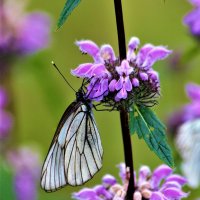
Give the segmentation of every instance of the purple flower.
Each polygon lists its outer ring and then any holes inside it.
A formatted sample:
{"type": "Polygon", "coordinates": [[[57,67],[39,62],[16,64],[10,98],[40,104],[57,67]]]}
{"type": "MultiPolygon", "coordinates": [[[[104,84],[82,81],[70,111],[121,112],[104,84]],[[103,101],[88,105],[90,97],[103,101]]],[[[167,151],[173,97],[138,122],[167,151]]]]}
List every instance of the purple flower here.
{"type": "Polygon", "coordinates": [[[0,140],[3,140],[7,138],[9,134],[10,130],[11,131],[13,123],[13,120],[11,115],[7,110],[6,112],[5,108],[8,102],[8,100],[6,92],[1,86],[0,89],[0,140]]]}
{"type": "Polygon", "coordinates": [[[121,99],[126,99],[127,97],[127,92],[130,92],[132,89],[132,85],[129,75],[133,72],[133,68],[129,66],[129,64],[127,60],[123,60],[121,64],[121,66],[117,67],[116,66],[116,71],[117,71],[120,77],[118,81],[117,81],[115,85],[115,89],[119,91],[116,96],[115,99],[117,101],[119,101],[121,99]]]}
{"type": "MultiPolygon", "coordinates": [[[[152,68],[155,62],[164,59],[172,52],[165,47],[161,46],[154,46],[150,44],[146,44],[140,49],[136,52],[140,43],[139,39],[135,37],[132,37],[128,45],[127,58],[121,61],[116,57],[112,47],[108,44],[98,47],[93,41],[87,40],[77,41],[76,44],[83,53],[87,53],[89,55],[93,58],[93,62],[89,63],[85,63],[80,65],[75,69],[70,71],[73,75],[78,77],[87,79],[89,83],[87,87],[87,97],[92,100],[101,101],[106,104],[113,105],[117,108],[121,106],[123,100],[127,100],[131,104],[134,102],[140,104],[145,101],[147,97],[152,96],[158,98],[160,90],[159,77],[157,72],[152,68]],[[142,88],[144,97],[141,95],[141,91],[140,87],[142,88]]],[[[150,100],[154,105],[156,100],[150,100]]]]}
{"type": "Polygon", "coordinates": [[[191,34],[198,38],[200,35],[200,1],[198,0],[190,0],[190,1],[196,8],[190,12],[184,17],[183,22],[187,27],[188,25],[189,30],[191,34]]]}
{"type": "Polygon", "coordinates": [[[198,7],[199,5],[200,7],[200,0],[189,0],[193,5],[198,7]]]}
{"type": "MultiPolygon", "coordinates": [[[[188,193],[183,192],[182,187],[188,182],[185,178],[179,175],[173,173],[172,169],[165,165],[161,165],[152,172],[148,166],[142,166],[139,171],[138,180],[135,180],[136,185],[135,186],[136,190],[133,196],[133,200],[140,200],[144,199],[157,200],[178,200],[187,197],[188,193]]],[[[73,198],[81,200],[93,200],[91,199],[100,200],[124,200],[126,195],[127,188],[128,182],[128,177],[126,173],[127,172],[124,162],[119,165],[120,172],[120,176],[122,180],[122,184],[116,182],[116,179],[109,175],[104,176],[102,180],[102,184],[90,189],[88,188],[83,189],[78,192],[73,194],[73,198]],[[112,184],[103,184],[107,178],[110,183],[110,179],[115,180],[112,184]]]]}
{"type": "Polygon", "coordinates": [[[48,45],[50,37],[50,21],[49,17],[45,14],[41,12],[36,12],[28,14],[24,13],[25,2],[22,1],[16,2],[12,0],[10,1],[4,1],[0,5],[0,20],[1,18],[0,27],[0,52],[1,56],[0,65],[1,74],[8,71],[9,66],[13,60],[13,58],[25,55],[34,53],[44,48],[48,45]]]}
{"type": "Polygon", "coordinates": [[[14,187],[17,199],[18,200],[25,200],[27,199],[32,200],[36,200],[37,198],[37,184],[39,180],[40,172],[40,167],[38,154],[27,148],[22,148],[15,151],[10,151],[7,156],[7,158],[15,174],[14,177],[14,187]]]}
{"type": "Polygon", "coordinates": [[[16,49],[18,49],[18,52],[23,55],[27,54],[31,54],[36,52],[44,48],[48,45],[50,38],[50,21],[49,16],[43,13],[39,12],[37,12],[26,15],[21,25],[21,29],[19,30],[18,37],[16,40],[16,49]]]}
{"type": "Polygon", "coordinates": [[[179,126],[185,122],[191,120],[195,119],[200,118],[200,85],[194,84],[195,83],[190,83],[185,86],[187,96],[189,97],[191,101],[190,103],[185,105],[180,109],[172,114],[169,119],[168,124],[169,128],[172,132],[176,132],[179,126]]]}

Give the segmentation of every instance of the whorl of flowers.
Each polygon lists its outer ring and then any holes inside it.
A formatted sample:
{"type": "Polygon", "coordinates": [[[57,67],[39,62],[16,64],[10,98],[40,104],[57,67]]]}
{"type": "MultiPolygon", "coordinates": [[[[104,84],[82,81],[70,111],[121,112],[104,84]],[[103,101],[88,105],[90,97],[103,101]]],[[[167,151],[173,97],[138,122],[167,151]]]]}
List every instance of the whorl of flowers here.
{"type": "MultiPolygon", "coordinates": [[[[182,191],[182,187],[187,183],[187,180],[183,177],[177,174],[173,174],[173,170],[166,165],[161,165],[152,172],[148,166],[142,166],[139,171],[138,178],[135,177],[135,181],[136,185],[135,188],[135,192],[133,195],[133,200],[140,200],[144,199],[157,200],[179,200],[188,196],[188,194],[182,191]]],[[[73,194],[73,198],[80,200],[124,200],[126,194],[128,183],[128,170],[126,170],[124,162],[119,165],[120,172],[119,174],[122,180],[122,184],[118,183],[115,177],[111,175],[105,175],[102,179],[102,184],[94,187],[95,188],[85,188],[78,192],[73,194]]]]}
{"type": "Polygon", "coordinates": [[[93,100],[98,101],[114,108],[119,109],[122,105],[128,108],[134,103],[141,105],[148,105],[152,106],[156,103],[156,99],[160,93],[160,83],[158,74],[152,67],[155,62],[159,60],[165,59],[171,52],[171,51],[162,46],[155,46],[151,44],[147,44],[142,47],[138,49],[140,42],[138,38],[132,37],[128,45],[127,58],[120,62],[119,58],[115,56],[114,50],[111,46],[107,44],[103,45],[99,48],[94,42],[87,40],[77,41],[76,44],[82,52],[88,54],[95,60],[91,63],[85,63],[80,65],[75,69],[70,72],[75,76],[80,77],[86,79],[89,84],[87,87],[87,95],[89,99],[93,100]]]}
{"type": "Polygon", "coordinates": [[[200,37],[200,0],[190,0],[190,3],[196,7],[184,17],[183,22],[186,26],[187,25],[191,34],[198,38],[200,37]]]}

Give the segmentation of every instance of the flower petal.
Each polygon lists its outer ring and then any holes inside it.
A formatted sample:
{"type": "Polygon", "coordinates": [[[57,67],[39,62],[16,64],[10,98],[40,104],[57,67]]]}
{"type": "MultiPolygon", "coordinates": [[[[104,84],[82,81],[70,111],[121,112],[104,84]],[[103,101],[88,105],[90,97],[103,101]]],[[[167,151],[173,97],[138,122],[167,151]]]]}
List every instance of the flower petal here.
{"type": "Polygon", "coordinates": [[[138,87],[139,85],[139,80],[137,78],[133,78],[132,80],[132,84],[134,87],[138,87]]]}
{"type": "Polygon", "coordinates": [[[96,186],[93,188],[98,196],[102,197],[102,196],[106,198],[104,199],[111,199],[112,198],[112,194],[107,191],[104,186],[100,185],[96,186]]]}
{"type": "Polygon", "coordinates": [[[135,60],[136,56],[135,51],[138,47],[140,43],[140,42],[139,38],[135,37],[132,37],[129,42],[128,46],[127,59],[128,61],[135,60]]]}
{"type": "Polygon", "coordinates": [[[94,190],[95,189],[85,188],[76,193],[73,193],[73,198],[75,198],[79,200],[100,200],[100,198],[99,198],[94,190]]]}
{"type": "Polygon", "coordinates": [[[71,70],[71,74],[78,77],[83,77],[83,78],[87,77],[89,78],[91,77],[90,73],[93,67],[93,64],[91,63],[85,63],[78,66],[78,67],[73,70],[71,70]]]}
{"type": "Polygon", "coordinates": [[[139,38],[135,37],[131,37],[130,42],[129,40],[128,48],[132,50],[136,50],[140,44],[140,42],[139,38]]]}
{"type": "Polygon", "coordinates": [[[152,187],[153,189],[157,189],[162,179],[163,179],[170,175],[173,171],[171,168],[166,165],[162,164],[164,165],[161,165],[155,169],[152,175],[151,182],[152,187]]]}
{"type": "Polygon", "coordinates": [[[96,57],[99,52],[99,48],[93,41],[87,40],[80,40],[82,41],[78,41],[75,43],[79,48],[81,52],[86,53],[93,57],[95,61],[95,59],[96,57]]]}
{"type": "Polygon", "coordinates": [[[178,200],[180,199],[188,196],[188,194],[184,192],[180,189],[176,188],[167,188],[161,192],[165,195],[166,198],[167,196],[167,199],[174,199],[178,200]]]}
{"type": "Polygon", "coordinates": [[[123,86],[121,90],[117,93],[117,97],[120,99],[126,99],[127,97],[127,92],[124,86],[123,86]]]}
{"type": "Polygon", "coordinates": [[[186,85],[186,92],[188,96],[189,97],[193,100],[196,101],[200,101],[200,85],[194,84],[195,83],[190,83],[186,85]]]}
{"type": "Polygon", "coordinates": [[[174,181],[180,184],[181,186],[186,184],[188,182],[186,178],[182,176],[176,174],[172,174],[174,175],[169,175],[171,176],[167,177],[166,182],[169,182],[174,181]]]}
{"type": "Polygon", "coordinates": [[[159,77],[158,72],[157,72],[153,70],[149,70],[148,73],[149,76],[151,80],[155,81],[159,80],[159,77]]]}
{"type": "Polygon", "coordinates": [[[115,85],[115,89],[118,90],[119,90],[123,87],[124,79],[121,75],[120,78],[115,85]]]}
{"type": "Polygon", "coordinates": [[[142,81],[147,81],[148,79],[148,74],[143,72],[139,72],[139,77],[140,77],[142,81]]]}
{"type": "Polygon", "coordinates": [[[109,77],[111,76],[110,72],[106,69],[105,65],[101,64],[94,64],[93,67],[90,72],[90,77],[94,76],[97,77],[109,77]]]}
{"type": "Polygon", "coordinates": [[[132,84],[129,78],[129,76],[125,77],[125,79],[124,86],[126,90],[127,91],[131,91],[132,89],[132,84]]]}
{"type": "Polygon", "coordinates": [[[182,186],[177,182],[175,181],[168,181],[163,184],[161,189],[159,190],[161,191],[167,188],[173,188],[171,187],[176,188],[182,189],[181,188],[182,186]]]}
{"type": "Polygon", "coordinates": [[[117,81],[114,79],[110,82],[109,86],[109,90],[112,92],[114,92],[116,89],[116,85],[117,81]]]}
{"type": "Polygon", "coordinates": [[[137,191],[134,193],[133,200],[142,200],[142,196],[140,192],[138,191],[137,191]]]}
{"type": "Polygon", "coordinates": [[[149,176],[151,175],[151,171],[149,167],[147,166],[142,166],[139,171],[138,185],[140,185],[145,181],[146,181],[149,176]]]}
{"type": "Polygon", "coordinates": [[[116,66],[116,71],[117,71],[119,75],[124,75],[124,73],[127,77],[132,71],[133,73],[133,67],[131,67],[129,66],[129,62],[127,60],[123,60],[121,64],[121,66],[117,67],[116,66]]]}
{"type": "Polygon", "coordinates": [[[125,163],[121,163],[118,165],[117,166],[119,169],[120,170],[119,175],[123,182],[124,181],[126,180],[126,175],[127,177],[126,172],[126,167],[125,163]]]}
{"type": "Polygon", "coordinates": [[[20,52],[22,54],[28,54],[33,53],[47,46],[49,42],[50,38],[50,20],[48,16],[39,12],[35,12],[28,15],[27,15],[18,31],[18,37],[16,41],[16,47],[20,52]]]}
{"type": "Polygon", "coordinates": [[[190,0],[191,3],[195,6],[200,7],[200,0],[190,0]]]}
{"type": "Polygon", "coordinates": [[[173,51],[169,50],[166,48],[162,46],[158,46],[156,47],[155,47],[148,52],[147,56],[142,65],[142,67],[148,68],[152,67],[152,66],[156,61],[164,59],[169,56],[172,52],[173,51]]]}
{"type": "Polygon", "coordinates": [[[109,187],[117,183],[117,181],[115,177],[111,175],[108,174],[106,175],[102,178],[102,182],[105,187],[109,187]]]}
{"type": "Polygon", "coordinates": [[[150,198],[150,200],[165,200],[164,195],[162,193],[158,192],[153,192],[150,198]]]}
{"type": "Polygon", "coordinates": [[[114,51],[112,47],[110,46],[112,45],[102,45],[100,51],[100,55],[103,60],[108,61],[115,61],[116,59],[114,51]]]}
{"type": "Polygon", "coordinates": [[[143,63],[146,59],[149,52],[150,51],[155,47],[151,44],[147,44],[143,46],[139,51],[137,55],[136,64],[139,66],[137,67],[141,67],[143,63]]]}

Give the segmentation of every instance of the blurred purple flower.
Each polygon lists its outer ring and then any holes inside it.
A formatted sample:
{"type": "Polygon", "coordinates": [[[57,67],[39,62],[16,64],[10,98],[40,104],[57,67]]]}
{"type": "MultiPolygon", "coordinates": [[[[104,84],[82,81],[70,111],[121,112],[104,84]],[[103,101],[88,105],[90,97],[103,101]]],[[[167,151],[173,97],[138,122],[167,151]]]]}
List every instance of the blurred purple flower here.
{"type": "MultiPolygon", "coordinates": [[[[182,187],[188,182],[185,178],[179,175],[173,173],[172,169],[165,165],[161,165],[152,172],[148,166],[142,166],[139,171],[138,180],[135,180],[136,184],[136,190],[133,196],[133,200],[140,200],[144,199],[157,200],[178,200],[187,197],[188,193],[183,192],[182,187]]],[[[123,200],[125,199],[128,182],[127,170],[122,162],[119,166],[120,172],[120,176],[122,179],[122,184],[117,183],[116,179],[112,175],[107,175],[103,177],[102,185],[97,186],[91,189],[85,188],[76,193],[73,194],[73,198],[80,200],[123,200]],[[111,184],[103,184],[106,182],[111,184]],[[111,179],[115,181],[110,182],[111,179]],[[108,179],[108,181],[105,180],[108,179]]]]}
{"type": "Polygon", "coordinates": [[[188,26],[190,33],[194,36],[198,38],[200,37],[200,1],[198,0],[190,0],[191,3],[195,6],[194,10],[193,10],[186,15],[183,20],[183,23],[187,26],[188,26]]]}
{"type": "Polygon", "coordinates": [[[191,102],[188,104],[187,104],[177,111],[172,114],[169,118],[168,123],[169,130],[173,133],[175,133],[180,125],[187,121],[195,119],[200,118],[200,85],[194,84],[195,83],[190,83],[186,85],[186,93],[189,98],[190,98],[191,102]]]}
{"type": "Polygon", "coordinates": [[[1,74],[6,71],[7,71],[10,64],[13,58],[29,54],[34,53],[38,51],[43,48],[47,47],[50,37],[50,20],[48,16],[44,13],[40,12],[36,12],[28,14],[24,13],[25,2],[23,0],[16,2],[13,0],[8,1],[4,1],[0,3],[0,58],[1,56],[0,63],[0,68],[1,74]]]}
{"type": "Polygon", "coordinates": [[[136,55],[136,51],[140,43],[139,39],[135,37],[132,37],[128,45],[127,58],[120,62],[119,58],[116,58],[113,48],[109,45],[103,45],[99,47],[93,42],[89,40],[84,40],[76,42],[76,44],[82,52],[90,55],[93,59],[93,63],[85,63],[80,65],[75,69],[70,71],[73,75],[78,77],[85,78],[89,80],[89,84],[87,88],[88,96],[91,100],[113,102],[110,104],[114,104],[124,99],[131,102],[137,102],[142,100],[141,93],[137,95],[137,91],[140,91],[140,85],[144,90],[145,97],[154,96],[159,96],[159,79],[158,73],[154,71],[152,67],[156,61],[164,59],[172,52],[166,48],[162,46],[154,46],[150,44],[146,44],[139,50],[136,55]],[[138,95],[140,98],[136,99],[138,95]],[[138,87],[138,90],[134,89],[138,87]],[[152,95],[157,93],[158,95],[152,95]]]}
{"type": "Polygon", "coordinates": [[[20,54],[24,55],[26,54],[30,54],[38,51],[44,48],[48,45],[50,38],[50,21],[49,16],[43,13],[39,12],[35,12],[27,15],[26,16],[21,25],[21,29],[20,29],[18,34],[18,38],[16,38],[16,48],[20,54]]]}
{"type": "Polygon", "coordinates": [[[8,153],[7,158],[9,162],[15,173],[14,180],[14,187],[17,199],[18,200],[28,200],[26,199],[32,200],[36,200],[37,198],[37,183],[39,182],[40,170],[39,157],[37,153],[28,148],[22,148],[15,151],[11,151],[8,153]]]}
{"type": "Polygon", "coordinates": [[[200,0],[189,0],[193,5],[198,7],[199,5],[200,7],[200,0]]]}
{"type": "Polygon", "coordinates": [[[6,92],[4,89],[5,88],[0,87],[0,140],[3,140],[7,138],[11,129],[12,129],[13,121],[11,114],[5,110],[5,108],[7,104],[8,100],[6,92]]]}

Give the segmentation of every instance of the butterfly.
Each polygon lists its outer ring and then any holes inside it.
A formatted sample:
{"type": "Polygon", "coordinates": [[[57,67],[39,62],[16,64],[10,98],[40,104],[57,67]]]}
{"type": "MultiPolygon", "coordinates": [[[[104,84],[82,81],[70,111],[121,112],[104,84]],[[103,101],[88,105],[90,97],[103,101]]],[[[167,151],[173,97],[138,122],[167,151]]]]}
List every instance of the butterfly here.
{"type": "Polygon", "coordinates": [[[182,163],[181,168],[185,176],[187,177],[188,183],[191,187],[195,188],[199,187],[200,183],[200,119],[198,118],[196,119],[190,120],[182,124],[178,130],[178,132],[176,138],[176,145],[178,149],[183,160],[182,163]]]}
{"type": "Polygon", "coordinates": [[[76,93],[76,100],[69,105],[63,115],[59,123],[42,168],[41,179],[41,186],[44,190],[48,192],[52,192],[57,190],[67,185],[75,186],[82,185],[93,177],[95,173],[99,171],[102,166],[102,162],[103,150],[99,133],[94,117],[92,110],[91,100],[88,99],[82,87],[76,93]]]}

